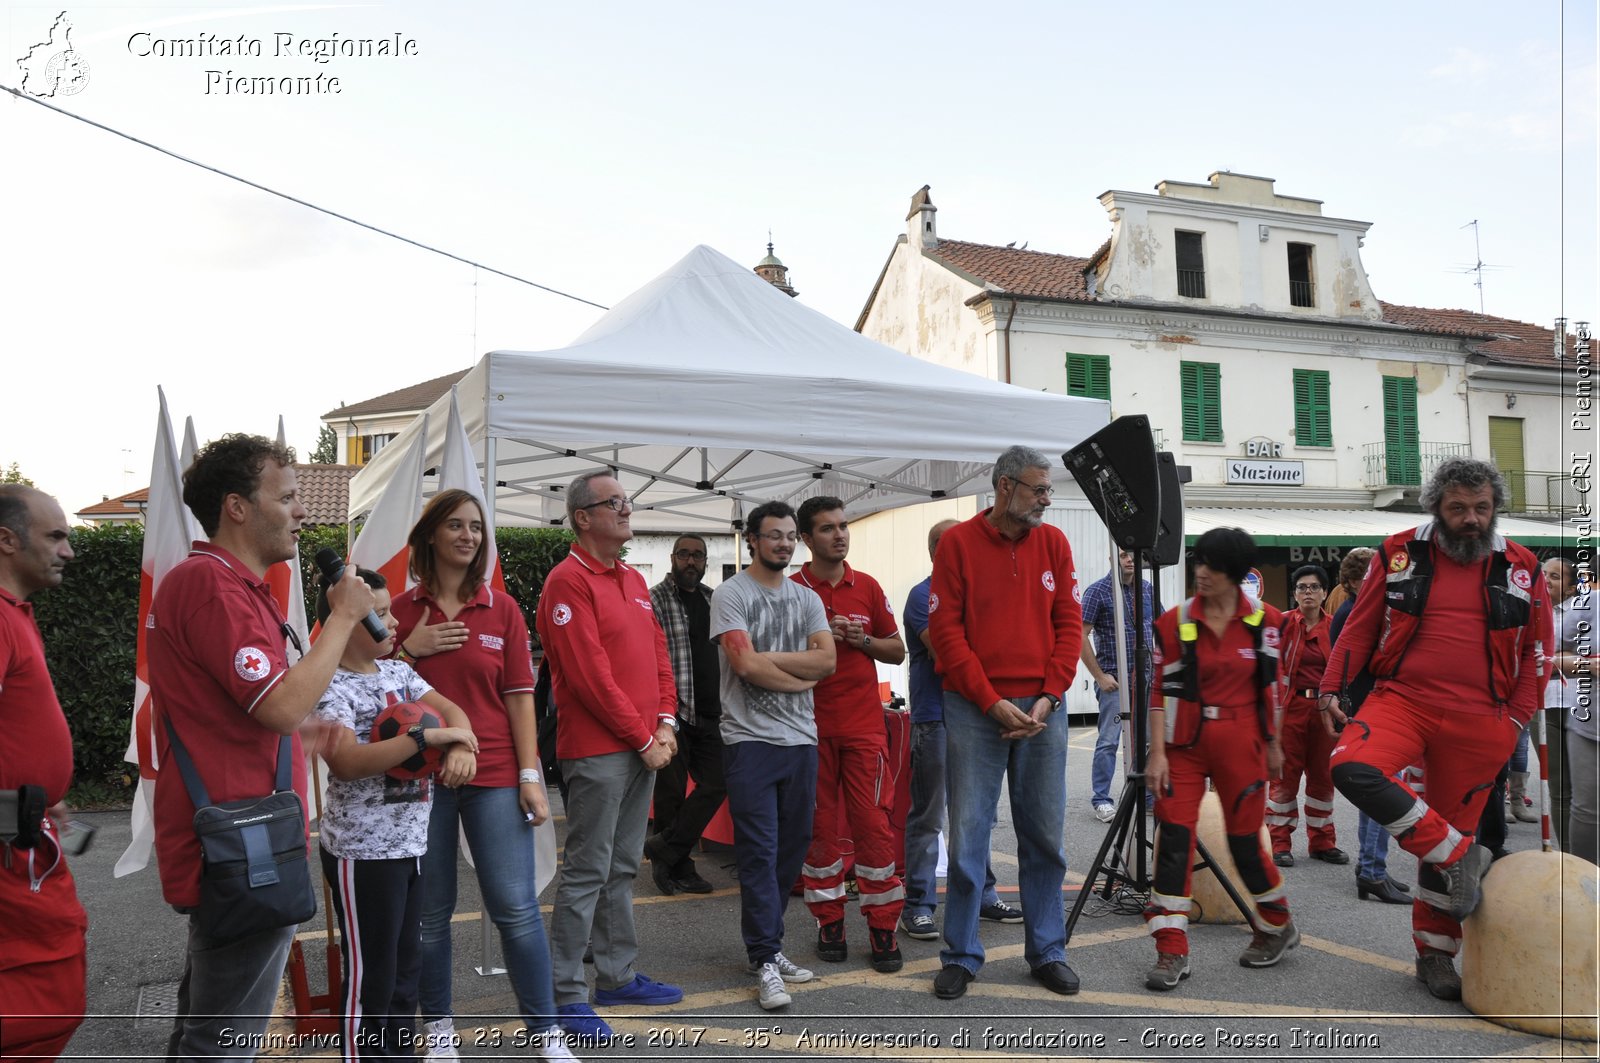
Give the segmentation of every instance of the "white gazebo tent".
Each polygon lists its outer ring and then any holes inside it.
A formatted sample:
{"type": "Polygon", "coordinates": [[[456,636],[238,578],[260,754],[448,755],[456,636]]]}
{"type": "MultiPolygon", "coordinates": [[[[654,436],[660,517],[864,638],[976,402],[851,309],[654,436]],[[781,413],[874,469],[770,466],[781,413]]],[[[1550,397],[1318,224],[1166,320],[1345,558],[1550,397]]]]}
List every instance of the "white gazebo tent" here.
{"type": "MultiPolygon", "coordinates": [[[[502,526],[559,524],[565,519],[563,488],[579,472],[613,467],[635,505],[634,530],[731,530],[754,505],[775,497],[795,503],[818,493],[842,497],[853,517],[918,502],[988,491],[990,463],[1007,446],[1021,443],[1046,452],[1061,480],[1060,454],[1108,422],[1108,403],[1027,390],[914,358],[875,342],[794,301],[748,269],[702,245],[611,310],[566,348],[539,352],[496,351],[485,355],[457,386],[462,422],[487,481],[493,521],[502,526]]],[[[450,396],[445,395],[394,439],[349,483],[351,519],[369,512],[418,432],[428,431],[426,465],[436,469],[443,453],[450,396]]]]}

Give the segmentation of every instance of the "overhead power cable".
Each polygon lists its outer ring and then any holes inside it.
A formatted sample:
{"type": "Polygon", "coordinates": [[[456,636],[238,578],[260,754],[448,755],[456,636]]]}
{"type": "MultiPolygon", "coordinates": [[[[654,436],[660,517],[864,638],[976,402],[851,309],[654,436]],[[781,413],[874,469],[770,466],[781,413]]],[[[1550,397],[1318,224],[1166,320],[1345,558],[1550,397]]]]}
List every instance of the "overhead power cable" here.
{"type": "Polygon", "coordinates": [[[608,310],[606,306],[581,297],[528,279],[379,227],[188,157],[112,127],[64,109],[7,85],[0,84],[0,90],[26,102],[32,103],[105,132],[112,134],[169,157],[282,199],[415,247],[525,285],[602,310],[608,310]]]}

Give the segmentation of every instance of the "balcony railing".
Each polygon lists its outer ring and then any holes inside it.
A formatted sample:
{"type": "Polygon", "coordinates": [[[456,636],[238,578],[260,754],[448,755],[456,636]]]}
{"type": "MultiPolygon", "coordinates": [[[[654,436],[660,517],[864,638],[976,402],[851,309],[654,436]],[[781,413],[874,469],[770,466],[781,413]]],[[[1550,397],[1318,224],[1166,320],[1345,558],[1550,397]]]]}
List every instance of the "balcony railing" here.
{"type": "Polygon", "coordinates": [[[1583,499],[1583,493],[1573,481],[1571,473],[1528,470],[1501,470],[1511,496],[1508,511],[1515,513],[1559,513],[1575,509],[1583,499]]]}
{"type": "Polygon", "coordinates": [[[1290,280],[1289,285],[1291,306],[1311,308],[1315,306],[1314,287],[1312,281],[1290,280]]]}
{"type": "Polygon", "coordinates": [[[1469,445],[1462,443],[1446,443],[1421,441],[1413,451],[1402,448],[1391,448],[1384,442],[1364,444],[1365,486],[1371,489],[1388,487],[1420,486],[1446,458],[1470,455],[1469,445]]]}
{"type": "Polygon", "coordinates": [[[1206,294],[1205,283],[1205,274],[1203,269],[1189,269],[1179,268],[1177,272],[1178,294],[1183,297],[1192,298],[1205,298],[1206,294]]]}

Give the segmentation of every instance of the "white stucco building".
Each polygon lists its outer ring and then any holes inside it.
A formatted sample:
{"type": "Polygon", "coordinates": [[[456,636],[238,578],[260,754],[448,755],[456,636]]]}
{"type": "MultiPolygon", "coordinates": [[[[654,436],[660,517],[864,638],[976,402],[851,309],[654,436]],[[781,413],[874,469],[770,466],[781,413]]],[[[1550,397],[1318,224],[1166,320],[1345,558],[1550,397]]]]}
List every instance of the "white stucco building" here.
{"type": "Polygon", "coordinates": [[[1432,310],[1388,304],[1375,295],[1361,263],[1361,245],[1371,223],[1325,215],[1320,201],[1277,194],[1271,179],[1215,172],[1204,185],[1163,180],[1152,194],[1111,190],[1098,198],[1110,221],[1110,239],[1087,255],[1077,256],[943,238],[927,187],[914,194],[905,225],[856,324],[861,333],[914,355],[1022,386],[1110,399],[1113,414],[1146,413],[1163,448],[1193,470],[1185,495],[1190,534],[1217,524],[1240,524],[1259,534],[1270,600],[1281,601],[1282,567],[1304,559],[1336,562],[1344,547],[1374,541],[1372,513],[1415,507],[1417,487],[1441,458],[1460,452],[1494,459],[1510,476],[1516,513],[1547,515],[1560,506],[1564,470],[1561,391],[1574,383],[1551,329],[1457,310],[1432,310]]]}

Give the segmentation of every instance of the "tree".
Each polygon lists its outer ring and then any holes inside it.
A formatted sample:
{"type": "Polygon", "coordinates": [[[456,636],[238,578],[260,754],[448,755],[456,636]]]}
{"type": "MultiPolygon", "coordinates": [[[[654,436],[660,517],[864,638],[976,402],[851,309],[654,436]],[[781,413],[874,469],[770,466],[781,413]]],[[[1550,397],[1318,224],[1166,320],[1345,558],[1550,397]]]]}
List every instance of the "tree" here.
{"type": "Polygon", "coordinates": [[[324,423],[320,429],[316,446],[311,455],[311,462],[318,464],[337,464],[337,436],[332,427],[324,423]]]}
{"type": "Polygon", "coordinates": [[[31,487],[35,486],[34,481],[22,474],[18,463],[12,462],[0,476],[0,483],[21,485],[31,487]]]}

